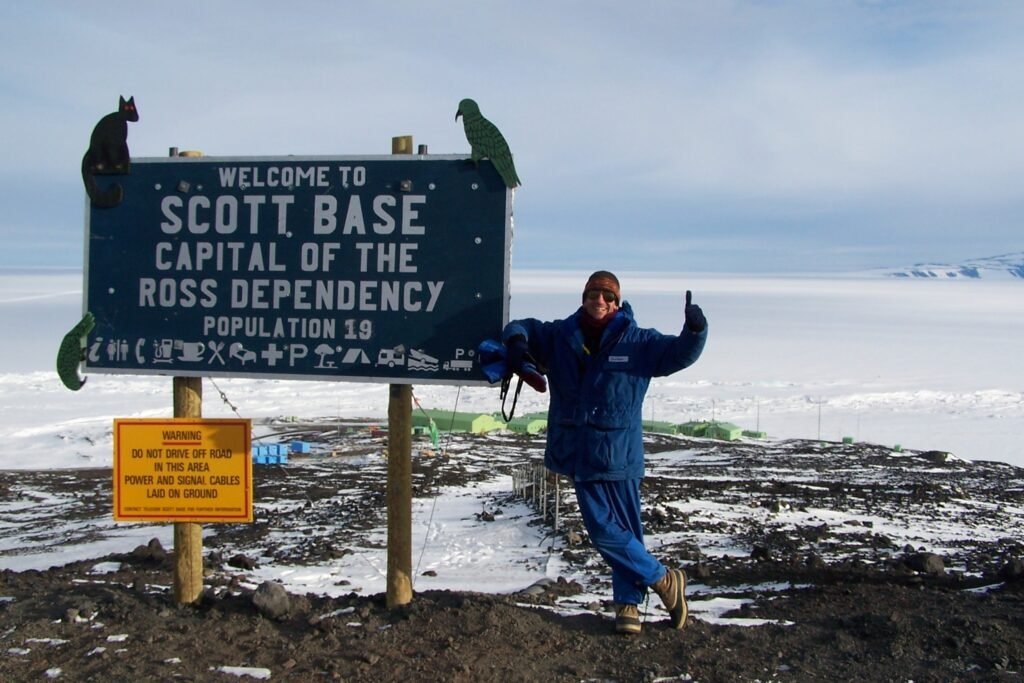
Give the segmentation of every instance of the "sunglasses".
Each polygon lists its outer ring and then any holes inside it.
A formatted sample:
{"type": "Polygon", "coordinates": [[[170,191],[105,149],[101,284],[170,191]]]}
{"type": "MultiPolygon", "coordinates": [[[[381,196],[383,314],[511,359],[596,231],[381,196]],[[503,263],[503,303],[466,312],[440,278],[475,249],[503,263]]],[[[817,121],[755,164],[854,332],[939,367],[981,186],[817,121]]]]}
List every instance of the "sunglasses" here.
{"type": "Polygon", "coordinates": [[[610,303],[616,301],[616,294],[610,290],[604,289],[593,289],[586,292],[586,298],[589,300],[593,300],[600,296],[604,299],[605,302],[610,303]]]}

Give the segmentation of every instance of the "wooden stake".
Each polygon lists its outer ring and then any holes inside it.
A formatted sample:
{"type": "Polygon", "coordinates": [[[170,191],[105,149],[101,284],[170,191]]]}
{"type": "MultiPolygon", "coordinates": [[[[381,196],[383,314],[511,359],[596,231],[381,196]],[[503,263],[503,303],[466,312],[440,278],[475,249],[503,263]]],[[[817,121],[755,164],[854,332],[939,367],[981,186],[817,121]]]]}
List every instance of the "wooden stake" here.
{"type": "Polygon", "coordinates": [[[391,384],[389,388],[388,427],[388,465],[386,498],[388,523],[387,578],[386,605],[391,608],[407,604],[412,601],[412,552],[411,517],[412,513],[411,438],[411,403],[412,385],[391,384]]]}
{"type": "MultiPolygon", "coordinates": [[[[203,585],[202,533],[201,524],[192,522],[175,522],[174,527],[174,549],[175,559],[173,581],[174,600],[178,604],[189,604],[195,602],[201,594],[203,585]]],[[[173,377],[173,403],[174,417],[195,418],[202,418],[202,379],[198,377],[173,377]]],[[[179,156],[178,148],[170,148],[170,156],[179,156]]],[[[202,156],[195,152],[184,152],[181,156],[202,156]]]]}
{"type": "MultiPolygon", "coordinates": [[[[174,527],[174,551],[175,555],[174,574],[174,597],[177,604],[189,604],[195,602],[201,594],[203,585],[203,566],[201,524],[192,522],[175,522],[174,527]]],[[[174,417],[200,418],[202,411],[202,380],[198,377],[175,377],[173,381],[174,393],[174,417]]]]}
{"type": "MultiPolygon", "coordinates": [[[[408,384],[391,384],[389,388],[388,427],[388,466],[386,499],[388,524],[386,598],[386,604],[389,609],[412,602],[412,474],[411,469],[412,387],[408,384]]],[[[411,154],[413,146],[412,136],[392,137],[392,154],[411,154]]]]}
{"type": "Polygon", "coordinates": [[[412,154],[413,144],[413,136],[397,136],[392,138],[392,154],[412,154]]]}

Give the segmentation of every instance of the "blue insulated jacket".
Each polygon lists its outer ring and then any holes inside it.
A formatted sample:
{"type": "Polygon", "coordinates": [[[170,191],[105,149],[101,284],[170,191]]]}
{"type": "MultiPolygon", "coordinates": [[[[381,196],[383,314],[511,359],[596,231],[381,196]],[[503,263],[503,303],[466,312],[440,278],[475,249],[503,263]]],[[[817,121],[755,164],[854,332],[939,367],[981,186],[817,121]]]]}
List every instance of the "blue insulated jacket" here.
{"type": "Polygon", "coordinates": [[[635,322],[630,305],[625,301],[603,334],[598,352],[592,355],[586,351],[579,321],[586,314],[582,308],[566,319],[548,322],[532,319],[511,321],[503,330],[503,342],[518,334],[526,337],[530,353],[547,371],[550,393],[545,464],[548,469],[579,481],[635,479],[644,475],[642,403],[652,377],[669,375],[693,364],[699,358],[705,343],[708,328],[697,334],[686,328],[677,336],[663,334],[654,329],[639,328],[635,322]]]}

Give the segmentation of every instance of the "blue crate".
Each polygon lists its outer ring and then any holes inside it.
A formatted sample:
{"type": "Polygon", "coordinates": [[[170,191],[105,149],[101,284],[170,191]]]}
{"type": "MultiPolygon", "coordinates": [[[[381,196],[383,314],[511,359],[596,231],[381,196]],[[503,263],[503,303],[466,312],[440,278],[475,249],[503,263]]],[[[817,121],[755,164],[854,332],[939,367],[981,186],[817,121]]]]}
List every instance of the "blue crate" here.
{"type": "Polygon", "coordinates": [[[253,456],[253,463],[258,465],[271,464],[269,465],[278,464],[286,464],[288,461],[288,454],[260,454],[253,456]]]}
{"type": "Polygon", "coordinates": [[[290,449],[292,453],[307,454],[311,452],[311,444],[307,442],[301,441],[293,441],[290,445],[290,449]]]}

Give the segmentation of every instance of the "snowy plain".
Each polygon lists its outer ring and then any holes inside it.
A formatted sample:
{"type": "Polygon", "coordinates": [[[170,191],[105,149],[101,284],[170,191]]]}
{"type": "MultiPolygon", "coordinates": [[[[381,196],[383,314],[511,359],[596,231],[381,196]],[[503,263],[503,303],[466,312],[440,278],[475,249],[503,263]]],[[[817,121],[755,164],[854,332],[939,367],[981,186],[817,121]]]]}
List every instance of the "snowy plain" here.
{"type": "MultiPolygon", "coordinates": [[[[689,288],[711,324],[706,352],[696,365],[671,377],[654,379],[645,404],[645,418],[675,422],[712,418],[767,432],[770,438],[853,439],[909,449],[948,451],[965,460],[996,460],[1024,467],[1024,364],[1018,355],[1024,332],[1024,283],[1019,280],[942,281],[890,279],[869,273],[845,275],[745,276],[618,273],[640,325],[674,333],[682,324],[683,293],[689,288]]],[[[5,445],[1,469],[53,469],[112,466],[112,420],[121,417],[171,417],[172,385],[170,377],[91,375],[81,392],[69,392],[58,380],[53,364],[62,335],[81,317],[82,273],[65,270],[0,271],[0,437],[5,445]]],[[[418,577],[416,588],[510,592],[523,589],[540,576],[556,577],[564,569],[542,544],[542,532],[517,520],[523,507],[481,530],[475,516],[486,497],[511,485],[502,477],[481,487],[446,491],[435,501],[414,501],[414,557],[419,569],[438,568],[437,578],[418,577]]],[[[387,420],[388,384],[219,378],[204,381],[203,416],[261,418],[289,417],[387,420]]],[[[266,563],[252,572],[252,581],[279,580],[291,590],[330,593],[342,576],[368,594],[385,590],[385,552],[366,550],[324,566],[286,567],[266,563]]],[[[587,272],[512,271],[511,317],[561,318],[576,308],[587,272]]],[[[111,530],[105,541],[52,552],[0,553],[0,569],[24,570],[126,551],[155,537],[172,547],[171,524],[117,524],[107,517],[94,522],[111,530]]],[[[490,412],[500,409],[496,388],[415,385],[414,396],[424,408],[490,412]]],[[[517,412],[544,410],[546,397],[525,389],[517,412]]],[[[692,606],[698,618],[711,619],[721,612],[713,595],[692,606]]],[[[0,524],[0,550],[19,544],[14,525],[0,524]]],[[[10,519],[25,511],[2,510],[10,519]]]]}
{"type": "MultiPolygon", "coordinates": [[[[653,380],[645,405],[645,418],[679,423],[695,419],[724,420],[780,438],[843,439],[947,451],[967,460],[997,460],[1024,467],[1024,361],[1019,350],[1024,334],[1024,282],[1018,279],[954,281],[887,279],[875,274],[836,276],[742,276],[621,273],[623,292],[641,325],[674,334],[682,325],[683,292],[690,289],[710,320],[708,345],[698,363],[676,375],[653,380]]],[[[78,271],[0,271],[0,434],[8,448],[0,468],[108,467],[112,461],[111,420],[116,417],[168,417],[171,413],[171,380],[167,377],[92,374],[85,388],[76,393],[63,388],[54,371],[55,352],[65,332],[81,318],[82,280],[78,271]],[[62,441],[75,441],[74,448],[58,448],[62,441]]],[[[222,378],[204,386],[204,417],[234,417],[220,390],[245,418],[299,417],[386,418],[387,384],[222,378]]],[[[558,318],[575,310],[587,272],[512,271],[510,317],[558,318]]],[[[496,388],[416,385],[413,393],[424,407],[490,412],[500,409],[496,388]]],[[[546,409],[546,396],[526,390],[520,398],[520,413],[546,409]]]]}

